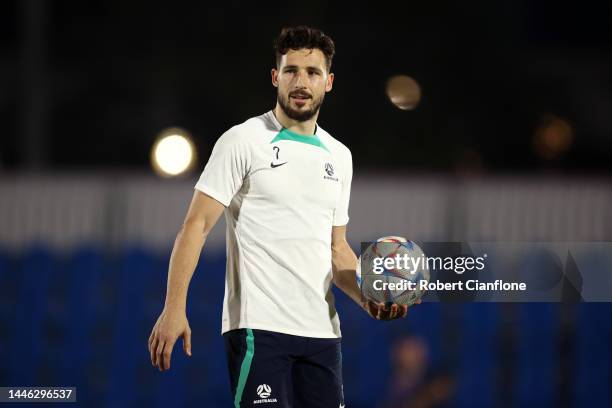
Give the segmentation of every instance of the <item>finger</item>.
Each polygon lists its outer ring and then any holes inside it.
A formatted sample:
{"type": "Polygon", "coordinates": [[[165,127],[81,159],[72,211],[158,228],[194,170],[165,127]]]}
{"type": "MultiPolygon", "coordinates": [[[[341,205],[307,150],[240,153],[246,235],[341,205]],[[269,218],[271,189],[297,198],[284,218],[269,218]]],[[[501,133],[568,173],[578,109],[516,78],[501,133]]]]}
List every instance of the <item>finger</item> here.
{"type": "Polygon", "coordinates": [[[159,338],[158,343],[155,352],[155,365],[161,372],[162,370],[162,355],[164,348],[164,346],[165,342],[159,338]]]}
{"type": "Polygon", "coordinates": [[[183,340],[183,344],[184,352],[190,357],[192,356],[191,347],[191,330],[189,329],[188,328],[184,335],[183,340]]]}
{"type": "Polygon", "coordinates": [[[398,305],[396,313],[394,317],[394,319],[399,319],[405,316],[406,311],[408,307],[407,305],[398,305]]]}
{"type": "Polygon", "coordinates": [[[376,305],[377,309],[376,317],[379,321],[382,317],[383,313],[383,306],[380,305],[382,304],[378,304],[377,307],[376,305]]]}
{"type": "Polygon", "coordinates": [[[163,356],[162,367],[163,370],[170,370],[171,355],[175,343],[175,339],[174,341],[168,342],[165,344],[162,355],[163,356]]]}
{"type": "Polygon", "coordinates": [[[156,328],[154,327],[152,331],[148,340],[148,349],[151,354],[152,348],[152,346],[155,339],[156,328]]]}
{"type": "Polygon", "coordinates": [[[369,313],[373,318],[378,318],[376,317],[378,310],[376,304],[370,301],[368,301],[366,306],[369,313]]]}
{"type": "Polygon", "coordinates": [[[402,318],[406,316],[408,309],[408,305],[402,305],[398,314],[398,318],[402,318]]]}
{"type": "Polygon", "coordinates": [[[423,301],[419,298],[415,303],[416,304],[421,304],[422,302],[423,301]]]}
{"type": "Polygon", "coordinates": [[[380,316],[381,320],[389,320],[390,318],[391,308],[386,304],[388,303],[381,303],[380,306],[381,311],[381,315],[380,316]]]}
{"type": "Polygon", "coordinates": [[[391,307],[390,311],[389,316],[390,319],[394,319],[397,317],[398,313],[399,306],[398,305],[394,303],[391,307]]]}
{"type": "Polygon", "coordinates": [[[154,367],[156,366],[156,354],[155,354],[157,346],[158,341],[156,336],[153,336],[152,342],[151,343],[149,347],[150,356],[151,362],[154,367]]]}

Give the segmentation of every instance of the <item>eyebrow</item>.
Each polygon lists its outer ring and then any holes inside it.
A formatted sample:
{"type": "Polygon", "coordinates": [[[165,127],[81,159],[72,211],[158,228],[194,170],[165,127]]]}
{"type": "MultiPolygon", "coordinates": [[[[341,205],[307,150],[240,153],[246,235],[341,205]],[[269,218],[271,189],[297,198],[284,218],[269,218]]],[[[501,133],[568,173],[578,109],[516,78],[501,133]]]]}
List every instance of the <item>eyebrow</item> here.
{"type": "MultiPolygon", "coordinates": [[[[324,72],[319,68],[315,66],[307,66],[306,69],[310,69],[321,73],[324,72]]],[[[296,65],[287,65],[282,69],[284,70],[291,69],[295,69],[300,68],[296,65]]]]}

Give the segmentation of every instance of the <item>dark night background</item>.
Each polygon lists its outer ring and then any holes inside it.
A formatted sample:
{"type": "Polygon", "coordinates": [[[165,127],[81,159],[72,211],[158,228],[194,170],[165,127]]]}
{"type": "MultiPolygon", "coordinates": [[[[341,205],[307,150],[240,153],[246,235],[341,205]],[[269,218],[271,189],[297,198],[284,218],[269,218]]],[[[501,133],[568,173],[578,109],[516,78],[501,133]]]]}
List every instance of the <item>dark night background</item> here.
{"type": "Polygon", "coordinates": [[[199,169],[216,139],[225,129],[274,107],[275,90],[268,79],[273,60],[272,41],[283,26],[304,23],[320,27],[336,41],[337,52],[333,68],[336,75],[335,89],[328,95],[318,122],[352,149],[357,171],[379,168],[443,172],[455,171],[465,160],[474,161],[486,172],[539,172],[546,171],[604,173],[612,168],[612,46],[612,2],[509,1],[372,3],[360,1],[343,4],[322,2],[268,4],[236,1],[217,2],[151,3],[121,1],[4,1],[0,9],[0,118],[3,130],[0,139],[0,170],[56,170],[80,168],[148,168],[151,145],[162,128],[179,125],[193,133],[200,155],[199,169]],[[544,114],[563,118],[573,127],[573,142],[568,151],[551,159],[542,158],[533,148],[533,135],[544,114]],[[387,77],[399,73],[413,76],[424,91],[420,105],[414,111],[400,111],[389,102],[384,92],[387,77]]]}
{"type": "Polygon", "coordinates": [[[185,216],[195,182],[217,138],[230,127],[273,108],[277,90],[270,84],[274,39],[284,26],[306,24],[323,29],[336,43],[334,90],[326,98],[318,123],[352,150],[355,172],[352,184],[349,235],[351,246],[396,234],[418,242],[581,243],[589,250],[589,258],[543,256],[544,268],[527,258],[521,260],[528,276],[556,283],[560,293],[584,296],[580,304],[471,302],[459,304],[425,300],[400,321],[380,322],[370,318],[349,298],[338,292],[336,299],[342,322],[344,391],[350,408],[425,406],[442,408],[535,407],[612,407],[612,305],[609,301],[612,265],[612,1],[488,0],[441,2],[250,2],[234,0],[181,2],[0,0],[0,386],[76,386],[81,407],[228,407],[232,398],[220,325],[226,261],[226,238],[223,220],[211,232],[190,287],[188,312],[194,335],[194,357],[189,361],[175,345],[171,373],[159,373],[152,369],[146,343],[163,304],[171,248],[185,216]],[[168,178],[155,176],[150,163],[151,146],[168,126],[187,129],[200,153],[190,175],[168,178]],[[423,94],[417,109],[404,111],[393,105],[385,93],[389,77],[404,74],[419,82],[423,94]]]}

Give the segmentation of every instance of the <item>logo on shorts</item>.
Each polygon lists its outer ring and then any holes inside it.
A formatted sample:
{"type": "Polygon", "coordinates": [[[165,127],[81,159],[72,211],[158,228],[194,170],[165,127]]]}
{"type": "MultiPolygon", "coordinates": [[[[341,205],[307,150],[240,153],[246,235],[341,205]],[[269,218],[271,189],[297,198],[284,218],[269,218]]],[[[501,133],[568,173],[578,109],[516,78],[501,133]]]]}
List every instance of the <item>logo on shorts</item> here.
{"type": "Polygon", "coordinates": [[[257,394],[262,398],[268,398],[271,394],[271,388],[269,385],[265,384],[262,384],[257,387],[257,394]]]}
{"type": "Polygon", "coordinates": [[[257,395],[262,399],[254,400],[253,403],[255,404],[272,403],[276,403],[278,399],[274,398],[269,398],[271,395],[272,391],[271,387],[267,384],[262,384],[257,387],[256,391],[257,395]]]}

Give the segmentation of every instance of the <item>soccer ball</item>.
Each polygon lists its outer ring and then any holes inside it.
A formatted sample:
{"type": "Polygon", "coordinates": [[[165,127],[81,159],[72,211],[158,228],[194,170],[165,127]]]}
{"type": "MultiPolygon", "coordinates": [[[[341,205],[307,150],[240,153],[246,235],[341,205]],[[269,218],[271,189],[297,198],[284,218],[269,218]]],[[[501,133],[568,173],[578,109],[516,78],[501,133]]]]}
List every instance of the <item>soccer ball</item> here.
{"type": "Polygon", "coordinates": [[[383,237],[372,243],[363,250],[357,265],[357,281],[361,289],[362,296],[375,303],[384,303],[388,305],[395,303],[401,305],[412,305],[424,295],[424,285],[430,280],[430,275],[425,254],[417,244],[402,237],[392,236],[383,237]]]}

